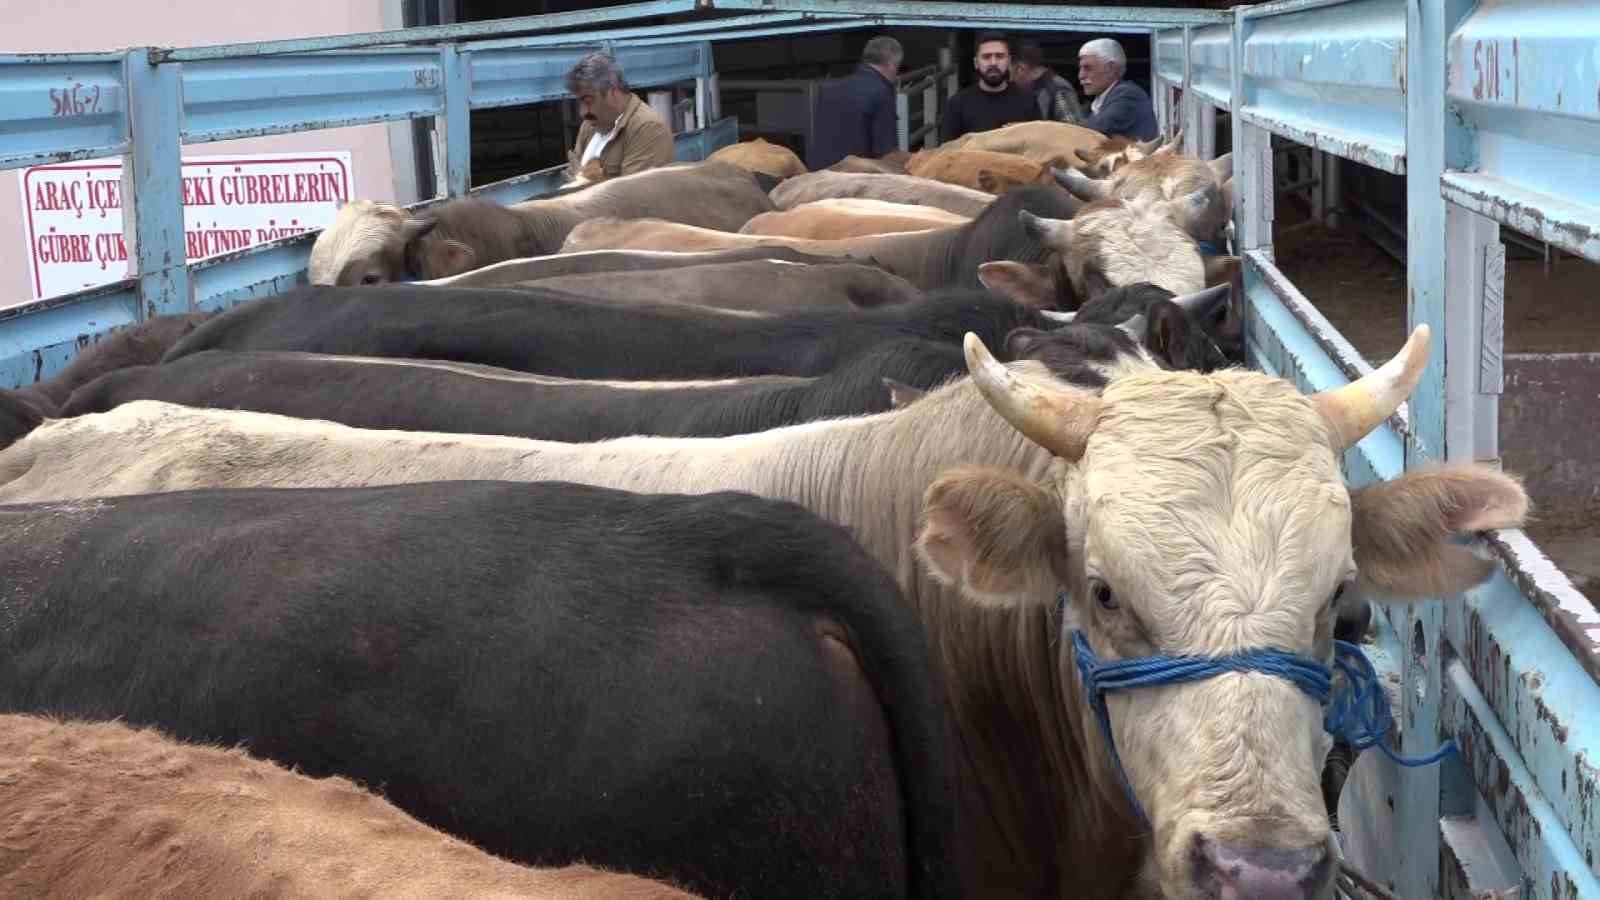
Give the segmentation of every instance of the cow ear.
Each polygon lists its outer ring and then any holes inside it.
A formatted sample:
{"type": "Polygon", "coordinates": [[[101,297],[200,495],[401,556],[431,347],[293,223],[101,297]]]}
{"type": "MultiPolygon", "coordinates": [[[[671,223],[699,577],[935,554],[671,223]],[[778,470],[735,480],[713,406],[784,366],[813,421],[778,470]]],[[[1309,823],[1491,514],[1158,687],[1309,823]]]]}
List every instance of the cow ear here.
{"type": "Polygon", "coordinates": [[[1048,266],[1001,260],[982,263],[978,268],[978,278],[985,287],[1029,309],[1053,308],[1057,301],[1054,281],[1048,266]]]}
{"type": "Polygon", "coordinates": [[[882,380],[889,393],[890,409],[899,409],[910,405],[926,395],[926,391],[884,376],[882,380]]]}
{"type": "Polygon", "coordinates": [[[1168,300],[1161,300],[1151,305],[1146,313],[1146,325],[1143,342],[1148,350],[1170,368],[1175,370],[1185,368],[1186,357],[1184,350],[1191,338],[1192,327],[1188,315],[1180,307],[1168,300]]]}
{"type": "Polygon", "coordinates": [[[425,278],[438,278],[459,274],[475,267],[475,250],[460,242],[452,240],[434,240],[427,243],[421,255],[425,278]]]}
{"type": "Polygon", "coordinates": [[[1439,464],[1414,470],[1392,480],[1373,483],[1351,492],[1352,540],[1362,588],[1398,600],[1413,600],[1456,594],[1484,581],[1493,571],[1495,562],[1473,533],[1491,529],[1520,527],[1527,517],[1530,501],[1519,479],[1479,464],[1439,464]]]}
{"type": "Polygon", "coordinates": [[[1012,471],[995,467],[965,466],[943,473],[926,490],[914,550],[936,580],[959,590],[963,596],[981,605],[1002,606],[1025,602],[1051,602],[1067,571],[1066,532],[1058,495],[1012,471]]]}

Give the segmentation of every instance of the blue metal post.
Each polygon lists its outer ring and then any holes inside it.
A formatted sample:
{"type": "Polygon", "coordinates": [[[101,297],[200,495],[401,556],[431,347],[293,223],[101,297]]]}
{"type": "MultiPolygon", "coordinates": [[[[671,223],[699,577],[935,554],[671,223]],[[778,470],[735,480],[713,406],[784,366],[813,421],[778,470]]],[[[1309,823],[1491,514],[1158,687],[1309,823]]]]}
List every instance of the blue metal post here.
{"type": "Polygon", "coordinates": [[[470,132],[471,68],[469,54],[462,52],[456,45],[447,45],[440,48],[440,69],[443,80],[444,113],[442,117],[445,149],[445,195],[451,197],[465,196],[470,188],[471,151],[470,132]]]}
{"type": "Polygon", "coordinates": [[[1244,64],[1245,44],[1253,28],[1252,20],[1239,15],[1233,23],[1231,65],[1232,72],[1231,109],[1235,180],[1235,206],[1234,215],[1238,253],[1260,249],[1270,260],[1272,252],[1272,224],[1274,205],[1271,136],[1265,129],[1247,122],[1244,112],[1255,95],[1250,80],[1246,77],[1244,64]]]}
{"type": "Polygon", "coordinates": [[[141,299],[138,311],[140,321],[160,315],[185,313],[191,309],[190,277],[186,265],[185,223],[182,196],[180,124],[182,115],[181,64],[151,65],[147,50],[129,51],[124,61],[129,97],[130,151],[123,164],[124,227],[141,299]]]}

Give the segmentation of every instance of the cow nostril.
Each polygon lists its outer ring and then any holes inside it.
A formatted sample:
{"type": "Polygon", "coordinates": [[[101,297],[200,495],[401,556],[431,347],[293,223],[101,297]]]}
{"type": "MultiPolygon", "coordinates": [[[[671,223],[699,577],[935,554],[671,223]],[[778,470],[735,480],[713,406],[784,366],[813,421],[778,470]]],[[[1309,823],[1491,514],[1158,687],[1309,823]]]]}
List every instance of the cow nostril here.
{"type": "Polygon", "coordinates": [[[1240,900],[1308,900],[1322,895],[1331,875],[1332,859],[1327,841],[1306,848],[1288,849],[1217,843],[1197,834],[1190,852],[1197,881],[1211,888],[1215,895],[1240,900]]]}

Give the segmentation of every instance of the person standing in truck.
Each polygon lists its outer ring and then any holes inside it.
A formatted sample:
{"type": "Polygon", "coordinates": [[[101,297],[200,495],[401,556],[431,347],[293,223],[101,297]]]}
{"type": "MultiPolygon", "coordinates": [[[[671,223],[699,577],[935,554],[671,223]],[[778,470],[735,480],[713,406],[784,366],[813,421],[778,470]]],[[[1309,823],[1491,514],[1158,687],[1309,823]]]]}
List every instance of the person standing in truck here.
{"type": "Polygon", "coordinates": [[[588,162],[598,159],[605,178],[615,178],[671,163],[675,157],[671,130],[657,112],[627,89],[622,70],[612,56],[603,52],[592,52],[580,58],[566,76],[565,87],[578,101],[583,120],[574,147],[569,153],[569,167],[572,177],[576,178],[588,162]]]}
{"type": "Polygon", "coordinates": [[[1032,94],[1011,82],[1011,55],[1009,40],[1000,32],[986,32],[978,36],[974,63],[978,76],[977,82],[952,96],[940,122],[940,141],[948,142],[968,133],[992,130],[1016,122],[1037,120],[1041,118],[1032,94]]]}

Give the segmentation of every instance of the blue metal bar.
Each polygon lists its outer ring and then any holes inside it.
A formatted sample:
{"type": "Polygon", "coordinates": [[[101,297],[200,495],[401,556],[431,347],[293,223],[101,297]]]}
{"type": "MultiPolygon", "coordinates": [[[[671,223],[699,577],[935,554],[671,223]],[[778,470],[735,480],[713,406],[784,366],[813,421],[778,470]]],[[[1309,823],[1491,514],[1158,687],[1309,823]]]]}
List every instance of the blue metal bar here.
{"type": "Polygon", "coordinates": [[[0,55],[0,169],[117,155],[127,149],[126,92],[123,82],[122,55],[118,54],[44,55],[38,54],[0,55]]]}
{"type": "Polygon", "coordinates": [[[439,49],[410,50],[385,50],[280,56],[264,59],[217,59],[163,67],[182,73],[184,110],[183,141],[193,143],[396,120],[444,113],[444,92],[439,49]]]}
{"type": "Polygon", "coordinates": [[[141,301],[139,319],[187,311],[190,303],[189,273],[186,264],[186,232],[182,198],[181,151],[182,86],[178,66],[151,66],[144,55],[132,51],[125,58],[126,78],[130,96],[131,153],[124,164],[124,229],[131,238],[129,252],[135,263],[141,301]]]}
{"type": "MultiPolygon", "coordinates": [[[[867,16],[774,27],[753,29],[709,36],[717,41],[725,41],[804,34],[822,33],[869,28],[908,27],[935,27],[953,29],[975,29],[1017,27],[1017,23],[1005,20],[972,19],[954,23],[941,20],[882,16],[867,16]]],[[[1026,27],[1031,31],[1047,31],[1113,33],[1145,33],[1146,29],[1117,23],[1099,24],[1076,22],[1027,23],[1026,27]]],[[[624,46],[660,46],[705,39],[706,35],[683,35],[629,40],[624,46]]]]}
{"type": "Polygon", "coordinates": [[[133,324],[137,321],[139,304],[136,283],[132,278],[63,298],[53,298],[0,312],[0,387],[19,387],[52,377],[65,368],[80,351],[111,329],[133,324]]]}
{"type": "Polygon", "coordinates": [[[699,20],[679,23],[529,37],[505,38],[471,42],[463,48],[472,51],[510,47],[523,48],[616,42],[691,34],[703,40],[720,40],[738,37],[739,30],[752,27],[782,25],[813,21],[838,20],[855,18],[840,14],[831,15],[796,12],[784,12],[699,20]]]}
{"type": "Polygon", "coordinates": [[[1448,164],[1444,185],[1446,196],[1453,202],[1594,261],[1600,261],[1600,154],[1600,60],[1593,49],[1600,44],[1600,9],[1588,0],[1510,0],[1480,6],[1449,36],[1446,90],[1451,109],[1465,121],[1464,146],[1448,164]]]}
{"type": "MultiPolygon", "coordinates": [[[[564,84],[564,76],[581,54],[598,49],[598,45],[522,49],[506,48],[473,51],[470,55],[471,106],[476,109],[525,104],[570,96],[564,84]]],[[[667,46],[651,46],[638,43],[613,46],[612,50],[632,87],[672,84],[710,75],[713,68],[710,44],[701,39],[690,43],[667,46]]]]}
{"type": "Polygon", "coordinates": [[[1035,23],[1122,23],[1145,29],[1157,26],[1224,23],[1231,20],[1231,12],[1150,7],[1124,7],[1045,5],[1030,6],[1010,3],[963,3],[928,0],[707,0],[707,5],[719,9],[740,9],[770,11],[793,11],[936,19],[950,28],[965,20],[1004,21],[1018,26],[1035,23]]]}
{"type": "Polygon", "coordinates": [[[445,162],[445,186],[448,197],[465,196],[470,186],[471,149],[470,130],[471,67],[469,58],[452,45],[447,45],[439,49],[439,68],[443,75],[445,162]]]}
{"type": "Polygon", "coordinates": [[[149,51],[151,63],[263,56],[343,49],[484,39],[536,33],[571,27],[592,27],[608,22],[626,21],[695,11],[706,6],[701,0],[651,0],[612,7],[468,23],[410,28],[386,31],[286,40],[235,43],[181,48],[154,48],[149,51]]]}
{"type": "Polygon", "coordinates": [[[1191,90],[1215,106],[1225,109],[1231,108],[1232,87],[1232,46],[1233,28],[1228,25],[1193,29],[1191,47],[1191,90]]]}
{"type": "Polygon", "coordinates": [[[1250,30],[1242,62],[1251,100],[1240,112],[1249,123],[1303,144],[1394,173],[1404,173],[1406,147],[1402,49],[1405,44],[1405,0],[1360,0],[1336,5],[1295,3],[1276,15],[1243,16],[1250,30]]]}
{"type": "MultiPolygon", "coordinates": [[[[1592,843],[1586,848],[1576,845],[1560,812],[1541,789],[1537,773],[1529,771],[1512,738],[1482,692],[1475,675],[1460,659],[1448,663],[1445,721],[1454,729],[1462,755],[1477,782],[1494,787],[1484,796],[1504,833],[1516,837],[1509,842],[1522,870],[1523,896],[1540,900],[1600,899],[1600,881],[1594,873],[1592,843]]],[[[1516,590],[1501,576],[1474,595],[1495,594],[1501,602],[1491,605],[1501,611],[1527,607],[1516,603],[1516,590]]],[[[1537,646],[1537,632],[1527,632],[1533,639],[1524,649],[1537,646]]],[[[1472,602],[1474,609],[1491,607],[1489,603],[1472,602]]],[[[1519,673],[1518,681],[1538,673],[1519,673]]],[[[1596,785],[1590,779],[1586,787],[1592,792],[1596,785]]]]}
{"type": "Polygon", "coordinates": [[[707,159],[716,149],[738,142],[739,128],[737,117],[725,117],[698,131],[679,134],[674,136],[675,159],[682,161],[698,161],[707,159]]]}

